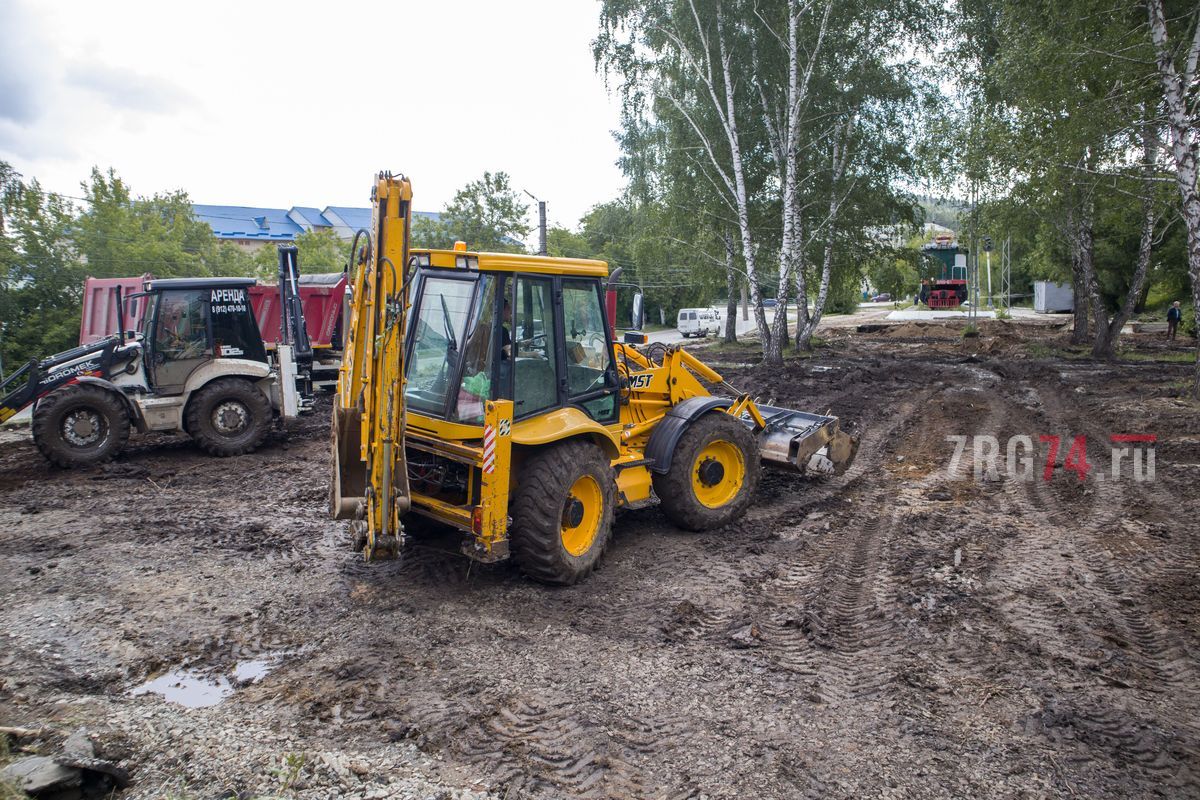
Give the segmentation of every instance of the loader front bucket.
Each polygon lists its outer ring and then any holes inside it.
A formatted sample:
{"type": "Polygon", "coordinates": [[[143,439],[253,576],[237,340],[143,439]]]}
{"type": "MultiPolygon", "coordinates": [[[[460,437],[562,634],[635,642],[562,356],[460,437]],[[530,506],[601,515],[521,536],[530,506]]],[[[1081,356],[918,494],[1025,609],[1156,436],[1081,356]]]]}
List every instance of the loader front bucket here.
{"type": "Polygon", "coordinates": [[[802,472],[813,471],[841,475],[851,466],[857,451],[858,440],[839,429],[839,421],[837,417],[760,405],[758,409],[767,425],[757,434],[763,462],[769,466],[798,470],[802,472]]]}

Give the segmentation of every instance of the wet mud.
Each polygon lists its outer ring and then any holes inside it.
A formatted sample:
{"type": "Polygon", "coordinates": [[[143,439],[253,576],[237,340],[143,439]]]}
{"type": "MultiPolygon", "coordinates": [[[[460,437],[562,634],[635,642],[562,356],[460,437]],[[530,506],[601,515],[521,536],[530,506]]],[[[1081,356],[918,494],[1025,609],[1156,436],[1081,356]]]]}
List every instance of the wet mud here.
{"type": "MultiPolygon", "coordinates": [[[[824,480],[768,471],[750,513],[726,529],[698,534],[675,530],[654,507],[617,515],[613,542],[598,572],[580,586],[551,589],[528,582],[511,565],[474,565],[437,538],[419,540],[395,562],[365,564],[350,548],[347,530],[326,518],[327,407],[251,456],[213,460],[182,439],[140,439],[123,458],[98,470],[66,472],[48,467],[28,441],[0,443],[0,725],[65,726],[81,722],[123,738],[134,783],[125,796],[152,797],[171,780],[211,798],[232,786],[260,792],[277,785],[269,752],[309,754],[304,779],[284,794],[366,796],[372,780],[406,748],[425,758],[403,763],[440,786],[508,798],[615,797],[1200,797],[1200,523],[1200,414],[1183,393],[1191,366],[1167,361],[1098,362],[1046,354],[1029,341],[1058,345],[1058,332],[997,329],[969,342],[930,325],[903,331],[837,332],[811,357],[768,370],[749,349],[710,348],[704,355],[730,382],[772,404],[837,414],[862,441],[856,462],[846,475],[824,480]],[[210,708],[186,709],[134,688],[178,669],[226,683],[229,695],[210,708]],[[1112,434],[1155,434],[1154,480],[1108,474],[1112,434]],[[952,476],[953,436],[996,436],[1002,469],[976,481],[970,445],[952,476]],[[251,755],[208,739],[240,723],[287,735],[251,755]],[[1002,458],[1013,435],[1034,442],[1033,481],[1008,475],[1002,458]],[[1086,436],[1087,477],[1061,464],[1075,436],[1086,436]],[[367,767],[345,771],[315,753],[353,752],[367,767]],[[1048,481],[1043,434],[1064,443],[1048,481]],[[271,667],[239,680],[237,665],[259,661],[271,667]],[[155,726],[178,729],[167,756],[155,726]]],[[[1148,336],[1136,346],[1150,358],[1168,351],[1148,336]]]]}

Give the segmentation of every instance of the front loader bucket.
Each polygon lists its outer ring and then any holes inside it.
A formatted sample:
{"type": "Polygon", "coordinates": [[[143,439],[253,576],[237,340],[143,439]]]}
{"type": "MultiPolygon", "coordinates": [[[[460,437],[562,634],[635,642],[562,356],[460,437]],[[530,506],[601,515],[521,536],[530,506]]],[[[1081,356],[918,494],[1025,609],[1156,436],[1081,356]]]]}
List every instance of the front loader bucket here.
{"type": "Polygon", "coordinates": [[[839,418],[762,405],[757,406],[766,424],[757,435],[763,462],[768,465],[783,468],[830,473],[837,475],[844,473],[853,462],[858,446],[857,439],[839,430],[839,418]]]}

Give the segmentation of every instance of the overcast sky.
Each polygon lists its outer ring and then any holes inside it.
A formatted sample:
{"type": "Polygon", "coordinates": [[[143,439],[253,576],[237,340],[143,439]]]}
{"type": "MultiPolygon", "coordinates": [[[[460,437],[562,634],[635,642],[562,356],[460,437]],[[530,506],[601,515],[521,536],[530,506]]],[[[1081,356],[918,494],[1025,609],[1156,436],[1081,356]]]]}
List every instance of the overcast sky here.
{"type": "Polygon", "coordinates": [[[115,168],[138,195],[183,188],[196,203],[279,207],[336,205],[367,206],[373,174],[385,168],[412,178],[417,210],[439,210],[460,186],[488,169],[509,171],[515,185],[548,201],[550,220],[571,227],[590,206],[616,196],[623,185],[611,132],[618,125],[618,105],[594,69],[589,43],[596,33],[598,3],[593,0],[509,0],[505,2],[360,2],[353,0],[314,2],[30,2],[0,0],[0,158],[53,191],[75,195],[93,165],[115,168]]]}

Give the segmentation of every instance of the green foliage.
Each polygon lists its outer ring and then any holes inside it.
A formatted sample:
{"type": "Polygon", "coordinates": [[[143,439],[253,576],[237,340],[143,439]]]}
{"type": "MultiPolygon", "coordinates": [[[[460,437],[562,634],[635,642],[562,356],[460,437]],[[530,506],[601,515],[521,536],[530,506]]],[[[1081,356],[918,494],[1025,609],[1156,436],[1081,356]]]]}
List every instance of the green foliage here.
{"type": "MultiPolygon", "coordinates": [[[[622,128],[617,134],[632,199],[666,210],[662,235],[693,245],[682,261],[692,265],[692,284],[711,282],[718,298],[727,292],[724,238],[730,235],[736,248],[735,285],[747,274],[766,298],[789,290],[780,286],[780,272],[802,270],[808,299],[818,298],[826,249],[832,251],[831,310],[850,310],[857,301],[864,260],[877,250],[871,230],[920,218],[916,202],[899,187],[932,166],[920,160],[914,134],[929,129],[921,121],[934,85],[917,57],[897,56],[932,46],[941,10],[937,4],[875,0],[851,4],[735,3],[700,0],[691,4],[604,0],[594,52],[598,63],[615,82],[623,102],[622,128]],[[790,40],[794,29],[796,80],[790,80],[790,40]]],[[[764,341],[764,353],[775,359],[779,353],[764,341]]]]}
{"type": "MultiPolygon", "coordinates": [[[[955,4],[961,44],[949,54],[963,91],[955,123],[945,141],[956,166],[953,178],[973,182],[983,200],[966,224],[998,241],[1011,234],[1013,293],[1030,294],[1033,279],[1071,280],[1073,266],[1082,271],[1079,246],[1088,230],[1094,237],[1094,265],[1102,303],[1111,314],[1124,302],[1137,259],[1143,194],[1141,137],[1147,124],[1154,125],[1160,93],[1142,4],[1111,5],[1097,0],[1070,0],[1054,3],[1019,0],[960,0],[955,4]]],[[[1179,247],[1179,225],[1162,222],[1146,286],[1166,280],[1183,289],[1186,259],[1167,254],[1179,247]]],[[[1155,189],[1154,204],[1161,215],[1179,198],[1166,182],[1155,189]]]]}
{"type": "MultiPolygon", "coordinates": [[[[333,230],[328,228],[315,228],[295,236],[293,243],[297,248],[297,260],[301,273],[321,273],[340,272],[344,270],[349,256],[350,243],[342,241],[333,230]]],[[[278,274],[278,247],[264,246],[255,251],[252,257],[254,272],[264,279],[273,281],[278,274]]]]}
{"type": "Polygon", "coordinates": [[[302,753],[287,752],[281,760],[280,766],[272,771],[279,782],[278,795],[286,798],[300,778],[302,772],[307,762],[306,756],[302,753]]]}
{"type": "Polygon", "coordinates": [[[26,183],[6,164],[0,162],[0,365],[6,375],[34,356],[63,349],[77,341],[84,269],[69,238],[74,218],[72,207],[63,198],[44,192],[36,180],[26,183]]]}
{"type": "Polygon", "coordinates": [[[920,256],[915,248],[902,248],[894,251],[883,251],[873,255],[866,260],[866,273],[872,285],[879,291],[891,294],[894,301],[907,296],[911,297],[919,284],[917,265],[920,256]]]}
{"type": "Polygon", "coordinates": [[[6,374],[31,358],[43,357],[69,348],[78,342],[84,279],[88,277],[122,277],[150,273],[158,277],[173,277],[250,274],[255,266],[252,258],[232,244],[216,242],[208,225],[195,219],[187,194],[178,190],[145,198],[133,197],[127,185],[111,170],[104,172],[94,169],[83,186],[83,202],[76,207],[68,198],[43,191],[36,180],[26,181],[8,165],[0,161],[0,361],[6,374]]]}
{"type": "Polygon", "coordinates": [[[150,272],[159,277],[205,276],[223,274],[248,274],[250,260],[232,245],[220,246],[213,236],[210,226],[194,218],[190,200],[184,191],[175,191],[144,198],[132,196],[127,184],[110,169],[105,173],[93,168],[90,179],[82,185],[86,203],[74,221],[70,235],[73,245],[86,263],[88,274],[97,277],[118,277],[150,272]]]}
{"type": "Polygon", "coordinates": [[[855,312],[861,299],[861,273],[858,268],[858,263],[846,258],[832,273],[826,305],[826,312],[832,314],[847,314],[855,312]]]}
{"type": "Polygon", "coordinates": [[[6,779],[0,778],[0,800],[26,800],[29,796],[14,783],[6,779]]]}
{"type": "Polygon", "coordinates": [[[461,188],[436,220],[426,217],[419,217],[413,221],[412,240],[416,247],[450,249],[456,241],[464,241],[470,250],[493,252],[524,252],[522,241],[532,230],[528,222],[529,205],[521,199],[520,193],[512,188],[508,174],[501,172],[484,172],[483,176],[461,188]]]}

